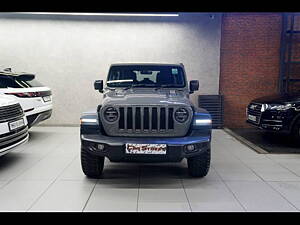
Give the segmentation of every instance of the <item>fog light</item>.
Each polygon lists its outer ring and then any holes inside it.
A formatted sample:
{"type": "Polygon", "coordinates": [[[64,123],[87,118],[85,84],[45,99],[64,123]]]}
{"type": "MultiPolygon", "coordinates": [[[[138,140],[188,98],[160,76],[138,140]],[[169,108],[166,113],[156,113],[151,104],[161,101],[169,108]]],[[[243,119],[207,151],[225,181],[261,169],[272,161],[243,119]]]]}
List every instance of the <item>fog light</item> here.
{"type": "Polygon", "coordinates": [[[97,148],[99,149],[97,150],[102,150],[100,151],[104,150],[104,145],[102,144],[98,144],[97,148]]]}
{"type": "Polygon", "coordinates": [[[192,144],[188,145],[187,146],[187,150],[190,151],[194,151],[195,150],[195,146],[192,144]]]}

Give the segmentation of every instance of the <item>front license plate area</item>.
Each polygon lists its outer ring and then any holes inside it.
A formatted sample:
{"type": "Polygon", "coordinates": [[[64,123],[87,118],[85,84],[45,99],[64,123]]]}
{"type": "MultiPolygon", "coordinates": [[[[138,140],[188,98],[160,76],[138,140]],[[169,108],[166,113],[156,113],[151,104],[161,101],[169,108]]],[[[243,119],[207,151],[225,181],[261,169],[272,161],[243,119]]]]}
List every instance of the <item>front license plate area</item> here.
{"type": "Polygon", "coordinates": [[[126,146],[126,154],[150,154],[161,155],[165,155],[167,151],[167,145],[165,144],[141,144],[127,143],[126,146]]]}
{"type": "Polygon", "coordinates": [[[24,126],[25,125],[24,120],[25,119],[21,119],[13,122],[8,123],[9,129],[11,131],[12,131],[19,128],[24,126]]]}
{"type": "Polygon", "coordinates": [[[51,97],[49,96],[44,96],[43,98],[44,102],[48,102],[51,101],[51,97]]]}
{"type": "Polygon", "coordinates": [[[257,120],[256,116],[250,115],[248,115],[248,119],[252,121],[256,122],[257,120]]]}

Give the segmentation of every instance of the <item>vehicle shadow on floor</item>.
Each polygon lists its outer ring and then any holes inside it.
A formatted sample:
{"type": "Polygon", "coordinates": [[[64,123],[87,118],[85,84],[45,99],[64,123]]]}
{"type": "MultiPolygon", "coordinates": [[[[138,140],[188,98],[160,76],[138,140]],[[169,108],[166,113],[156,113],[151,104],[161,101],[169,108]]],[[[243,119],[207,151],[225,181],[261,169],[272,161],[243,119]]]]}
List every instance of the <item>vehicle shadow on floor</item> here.
{"type": "Polygon", "coordinates": [[[31,131],[30,129],[29,134],[29,142],[34,142],[39,140],[43,140],[51,136],[56,135],[52,132],[50,132],[44,131],[43,132],[37,131],[31,131]]]}
{"type": "Polygon", "coordinates": [[[182,179],[196,179],[189,176],[187,167],[184,162],[178,163],[110,163],[110,162],[105,165],[103,173],[101,177],[98,181],[98,184],[109,186],[111,188],[120,188],[120,186],[123,188],[135,188],[139,186],[158,189],[163,188],[182,188],[182,179]]]}
{"type": "Polygon", "coordinates": [[[12,153],[8,153],[8,154],[1,156],[0,157],[0,172],[15,166],[23,160],[23,156],[21,155],[16,154],[12,153]]]}

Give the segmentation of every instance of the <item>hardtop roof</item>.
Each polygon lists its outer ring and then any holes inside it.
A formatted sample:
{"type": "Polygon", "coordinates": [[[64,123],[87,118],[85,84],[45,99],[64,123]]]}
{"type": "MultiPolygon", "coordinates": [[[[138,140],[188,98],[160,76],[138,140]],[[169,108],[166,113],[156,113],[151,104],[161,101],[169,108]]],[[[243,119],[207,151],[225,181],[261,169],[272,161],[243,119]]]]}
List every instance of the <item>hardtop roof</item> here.
{"type": "Polygon", "coordinates": [[[5,76],[17,76],[26,75],[24,76],[28,75],[30,76],[34,76],[36,75],[24,72],[12,72],[4,71],[0,71],[0,75],[5,76]]]}
{"type": "Polygon", "coordinates": [[[134,63],[130,62],[132,63],[115,63],[111,64],[111,68],[113,66],[140,66],[138,65],[145,66],[178,66],[183,67],[185,66],[181,63],[149,63],[151,62],[144,63],[146,62],[140,63],[138,62],[134,63]]]}

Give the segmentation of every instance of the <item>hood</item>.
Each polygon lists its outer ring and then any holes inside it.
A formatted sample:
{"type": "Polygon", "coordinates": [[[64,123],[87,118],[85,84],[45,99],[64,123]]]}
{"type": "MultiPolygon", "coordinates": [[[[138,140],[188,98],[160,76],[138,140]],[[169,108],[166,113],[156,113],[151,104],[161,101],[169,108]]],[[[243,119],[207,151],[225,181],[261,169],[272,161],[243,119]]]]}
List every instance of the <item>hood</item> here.
{"type": "Polygon", "coordinates": [[[252,102],[262,103],[271,104],[284,104],[289,102],[300,101],[300,95],[299,93],[297,94],[293,94],[273,95],[261,97],[256,99],[252,100],[252,102]]]}
{"type": "Polygon", "coordinates": [[[8,96],[1,94],[0,95],[0,107],[14,104],[18,103],[14,97],[8,96]]]}
{"type": "Polygon", "coordinates": [[[190,101],[187,96],[188,96],[186,91],[165,89],[157,89],[159,90],[144,88],[132,88],[127,90],[122,89],[110,90],[104,92],[103,99],[103,105],[109,104],[118,105],[126,104],[139,105],[146,105],[155,104],[160,105],[164,104],[191,105],[190,101]]]}

